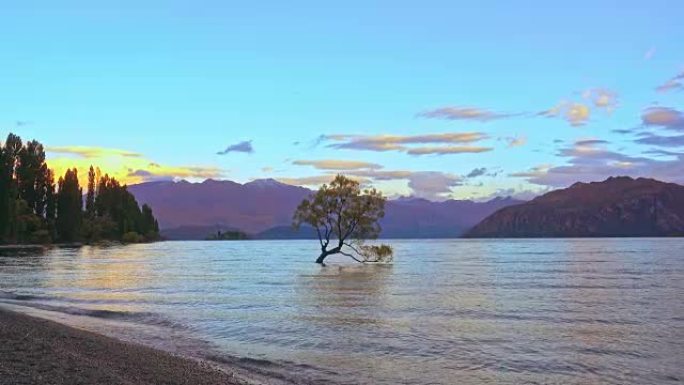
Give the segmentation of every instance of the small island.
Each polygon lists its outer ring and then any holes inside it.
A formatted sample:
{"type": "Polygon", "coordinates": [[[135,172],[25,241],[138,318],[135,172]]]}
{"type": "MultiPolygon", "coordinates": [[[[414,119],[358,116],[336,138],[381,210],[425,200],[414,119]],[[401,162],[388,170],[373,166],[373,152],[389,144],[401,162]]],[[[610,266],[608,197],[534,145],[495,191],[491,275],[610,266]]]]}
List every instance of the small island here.
{"type": "Polygon", "coordinates": [[[237,230],[227,230],[223,231],[219,230],[214,234],[212,234],[206,237],[205,240],[212,241],[240,240],[246,240],[251,239],[247,234],[241,231],[237,230]]]}

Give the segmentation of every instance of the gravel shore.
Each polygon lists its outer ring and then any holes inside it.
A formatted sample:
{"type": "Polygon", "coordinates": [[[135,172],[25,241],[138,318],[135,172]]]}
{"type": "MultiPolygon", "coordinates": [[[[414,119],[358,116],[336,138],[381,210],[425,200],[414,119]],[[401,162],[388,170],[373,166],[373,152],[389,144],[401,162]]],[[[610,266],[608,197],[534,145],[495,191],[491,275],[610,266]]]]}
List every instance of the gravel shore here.
{"type": "Polygon", "coordinates": [[[39,384],[62,384],[66,385],[89,384],[107,385],[114,384],[136,385],[140,384],[199,385],[207,384],[242,385],[246,384],[227,371],[218,369],[202,362],[178,357],[164,352],[138,345],[122,342],[114,339],[62,325],[54,322],[0,309],[0,385],[39,384]]]}

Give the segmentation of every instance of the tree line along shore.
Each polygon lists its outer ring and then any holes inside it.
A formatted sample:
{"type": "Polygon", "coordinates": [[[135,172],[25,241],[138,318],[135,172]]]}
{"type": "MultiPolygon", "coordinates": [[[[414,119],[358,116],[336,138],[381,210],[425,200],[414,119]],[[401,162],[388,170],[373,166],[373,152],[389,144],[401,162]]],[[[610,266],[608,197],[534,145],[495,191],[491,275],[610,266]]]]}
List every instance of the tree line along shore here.
{"type": "Polygon", "coordinates": [[[112,241],[128,243],[149,242],[159,240],[159,226],[150,207],[146,205],[140,207],[134,196],[117,180],[91,166],[89,170],[85,196],[79,182],[77,168],[69,169],[55,182],[54,171],[49,168],[46,159],[44,146],[35,140],[24,143],[20,137],[10,133],[4,143],[0,143],[0,245],[43,244],[65,244],[94,243],[112,241]]]}

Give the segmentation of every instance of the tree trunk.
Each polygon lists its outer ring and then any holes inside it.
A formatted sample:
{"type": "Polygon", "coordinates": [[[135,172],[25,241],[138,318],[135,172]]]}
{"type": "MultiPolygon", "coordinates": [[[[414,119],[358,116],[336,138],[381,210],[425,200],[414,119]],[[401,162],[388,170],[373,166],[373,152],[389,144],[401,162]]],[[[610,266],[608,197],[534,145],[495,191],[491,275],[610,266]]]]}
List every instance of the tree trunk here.
{"type": "Polygon", "coordinates": [[[324,247],[319,257],[316,259],[316,263],[323,265],[324,263],[325,258],[330,255],[333,254],[339,253],[341,249],[340,247],[336,247],[336,248],[330,250],[326,250],[324,247]]]}

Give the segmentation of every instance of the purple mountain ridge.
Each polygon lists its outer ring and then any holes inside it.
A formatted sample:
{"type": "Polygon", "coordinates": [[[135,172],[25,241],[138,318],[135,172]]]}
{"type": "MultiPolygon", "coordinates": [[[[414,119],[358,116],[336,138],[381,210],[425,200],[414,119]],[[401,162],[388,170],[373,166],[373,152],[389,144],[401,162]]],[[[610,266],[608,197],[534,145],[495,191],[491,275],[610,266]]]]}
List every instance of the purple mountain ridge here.
{"type": "Polygon", "coordinates": [[[504,208],[489,216],[467,233],[467,237],[480,238],[509,237],[632,237],[655,236],[684,236],[684,186],[644,178],[612,177],[602,182],[576,183],[568,188],[550,192],[523,204],[504,208]]]}
{"type": "MultiPolygon", "coordinates": [[[[306,188],[285,184],[272,179],[262,179],[243,184],[225,180],[219,181],[210,179],[200,183],[162,181],[145,183],[129,186],[129,190],[141,204],[145,203],[151,206],[165,236],[170,239],[201,239],[218,230],[240,230],[259,238],[271,239],[294,238],[310,238],[314,236],[311,229],[304,228],[298,234],[291,228],[292,214],[299,203],[313,192],[306,188]]],[[[502,208],[524,202],[510,198],[496,198],[486,202],[477,202],[469,200],[451,200],[435,202],[417,198],[401,198],[387,202],[385,218],[381,221],[383,238],[444,238],[459,237],[483,219],[502,208]]]]}

